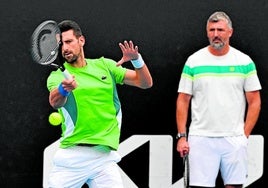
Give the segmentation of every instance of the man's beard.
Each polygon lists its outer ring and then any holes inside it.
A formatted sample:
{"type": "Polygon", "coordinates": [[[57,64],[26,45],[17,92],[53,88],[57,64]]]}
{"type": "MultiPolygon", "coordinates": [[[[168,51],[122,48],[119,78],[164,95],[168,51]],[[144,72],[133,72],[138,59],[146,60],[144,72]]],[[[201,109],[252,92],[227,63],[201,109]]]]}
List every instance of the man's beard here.
{"type": "Polygon", "coordinates": [[[79,56],[74,55],[71,59],[66,59],[65,57],[65,59],[68,63],[73,64],[77,61],[78,57],[79,56]]]}
{"type": "Polygon", "coordinates": [[[224,46],[224,42],[220,39],[219,38],[215,38],[211,40],[210,39],[210,43],[211,47],[217,50],[221,50],[224,46]],[[217,40],[216,39],[221,41],[219,42],[217,42],[217,43],[213,41],[217,40]]]}
{"type": "Polygon", "coordinates": [[[223,48],[224,44],[223,42],[219,43],[213,43],[212,41],[211,45],[214,49],[219,50],[223,48]]]}

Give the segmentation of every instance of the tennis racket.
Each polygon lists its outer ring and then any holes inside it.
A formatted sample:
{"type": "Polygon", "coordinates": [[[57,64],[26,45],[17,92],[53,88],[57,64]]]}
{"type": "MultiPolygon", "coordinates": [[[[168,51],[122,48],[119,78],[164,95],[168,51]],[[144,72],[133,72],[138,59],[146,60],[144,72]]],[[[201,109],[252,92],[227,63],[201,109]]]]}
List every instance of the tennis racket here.
{"type": "Polygon", "coordinates": [[[189,188],[189,172],[190,168],[189,167],[189,163],[188,154],[184,156],[183,161],[183,166],[184,170],[183,174],[184,182],[184,186],[185,188],[189,188]]]}
{"type": "Polygon", "coordinates": [[[63,64],[64,62],[63,58],[60,51],[58,50],[61,50],[61,33],[57,23],[55,21],[51,20],[47,20],[38,25],[34,31],[31,37],[31,54],[34,61],[35,62],[42,65],[47,65],[52,66],[56,68],[58,68],[62,71],[65,78],[70,79],[71,75],[69,74],[68,70],[66,70],[63,64]]]}

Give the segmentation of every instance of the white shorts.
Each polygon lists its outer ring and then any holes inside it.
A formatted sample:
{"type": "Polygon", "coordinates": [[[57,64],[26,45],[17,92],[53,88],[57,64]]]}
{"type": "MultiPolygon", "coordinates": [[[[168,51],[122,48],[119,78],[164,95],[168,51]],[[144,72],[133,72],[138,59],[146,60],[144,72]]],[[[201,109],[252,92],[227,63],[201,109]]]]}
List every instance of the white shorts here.
{"type": "Polygon", "coordinates": [[[89,186],[89,188],[123,188],[123,183],[116,163],[122,159],[116,151],[108,151],[99,150],[95,147],[81,146],[75,146],[70,148],[64,149],[59,149],[56,153],[53,161],[54,165],[52,171],[49,176],[49,183],[48,181],[49,188],[81,188],[86,182],[89,186]]]}
{"type": "Polygon", "coordinates": [[[247,176],[247,150],[248,140],[246,136],[226,137],[209,137],[193,136],[189,136],[188,140],[190,148],[189,156],[190,172],[190,185],[194,186],[215,187],[215,184],[219,171],[220,170],[224,185],[240,184],[244,184],[246,180],[247,176]]]}

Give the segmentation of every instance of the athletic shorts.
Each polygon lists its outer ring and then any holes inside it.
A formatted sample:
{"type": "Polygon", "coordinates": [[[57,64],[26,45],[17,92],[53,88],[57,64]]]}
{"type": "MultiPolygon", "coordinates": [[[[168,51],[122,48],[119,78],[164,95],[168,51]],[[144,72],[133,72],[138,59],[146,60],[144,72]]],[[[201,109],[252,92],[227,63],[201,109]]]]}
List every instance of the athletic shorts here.
{"type": "Polygon", "coordinates": [[[190,148],[189,154],[190,174],[190,185],[194,186],[215,187],[215,183],[220,170],[224,185],[240,184],[244,184],[246,180],[247,176],[247,151],[248,139],[244,136],[224,137],[213,137],[191,136],[190,135],[188,139],[190,148]]]}
{"type": "Polygon", "coordinates": [[[52,171],[49,176],[49,180],[48,185],[49,188],[81,188],[86,182],[89,186],[89,188],[123,188],[123,183],[116,163],[122,159],[116,151],[107,151],[98,149],[97,146],[90,147],[88,146],[75,146],[70,148],[64,149],[59,149],[56,153],[53,160],[54,165],[52,171]]]}

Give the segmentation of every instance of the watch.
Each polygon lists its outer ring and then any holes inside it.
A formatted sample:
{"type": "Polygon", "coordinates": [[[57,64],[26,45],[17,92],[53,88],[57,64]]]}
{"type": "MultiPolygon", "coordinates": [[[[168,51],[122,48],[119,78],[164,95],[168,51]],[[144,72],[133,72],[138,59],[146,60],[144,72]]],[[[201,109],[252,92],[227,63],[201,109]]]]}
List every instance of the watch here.
{"type": "Polygon", "coordinates": [[[178,139],[182,137],[186,137],[186,133],[179,133],[176,135],[176,139],[178,139]]]}

